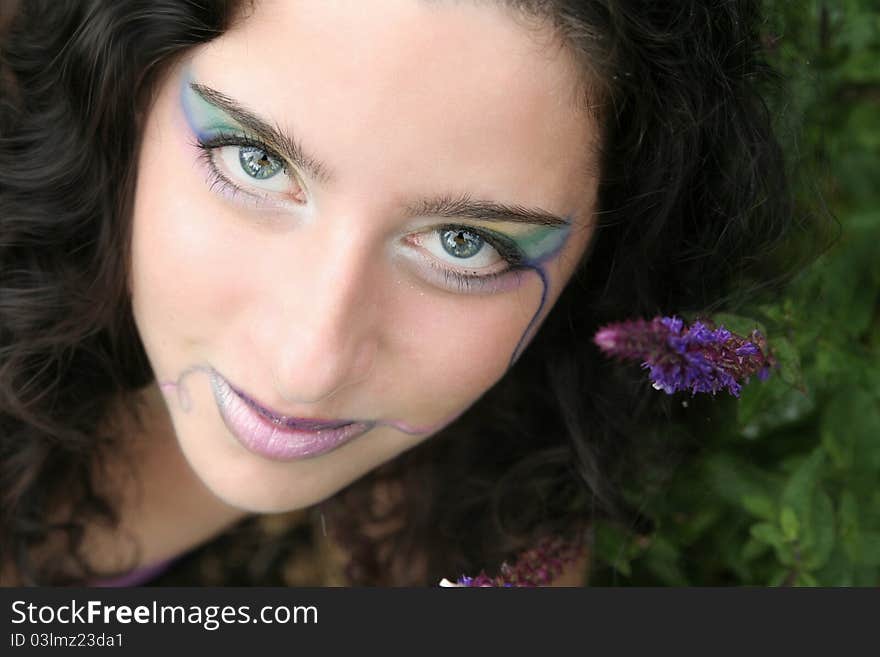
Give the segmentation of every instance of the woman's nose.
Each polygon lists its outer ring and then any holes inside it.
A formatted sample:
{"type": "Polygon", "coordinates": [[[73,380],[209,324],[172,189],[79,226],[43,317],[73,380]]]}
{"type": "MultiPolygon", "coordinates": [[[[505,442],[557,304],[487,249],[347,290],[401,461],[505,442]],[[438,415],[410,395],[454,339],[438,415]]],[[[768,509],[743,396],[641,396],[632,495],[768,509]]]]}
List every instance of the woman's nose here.
{"type": "Polygon", "coordinates": [[[330,398],[344,388],[360,383],[368,378],[374,366],[378,347],[378,303],[381,269],[365,255],[366,247],[341,238],[335,246],[324,241],[322,248],[307,248],[282,267],[284,283],[280,285],[271,322],[274,327],[270,353],[273,378],[276,391],[282,398],[292,403],[315,403],[330,398]]]}

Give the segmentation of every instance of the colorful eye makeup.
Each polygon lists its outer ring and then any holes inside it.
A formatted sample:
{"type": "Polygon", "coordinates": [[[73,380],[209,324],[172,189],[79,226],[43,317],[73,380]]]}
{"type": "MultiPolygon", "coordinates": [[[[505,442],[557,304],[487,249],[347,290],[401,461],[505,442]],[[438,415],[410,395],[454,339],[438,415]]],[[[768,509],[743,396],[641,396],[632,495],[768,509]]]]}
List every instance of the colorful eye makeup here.
{"type": "MultiPolygon", "coordinates": [[[[466,223],[445,222],[404,236],[402,242],[404,254],[427,283],[442,290],[462,294],[495,294],[518,288],[526,271],[535,271],[542,283],[541,303],[512,356],[511,363],[516,359],[528,335],[544,309],[549,283],[543,264],[560,252],[570,234],[571,218],[549,220],[530,217],[506,220],[503,209],[484,219],[482,211],[472,212],[466,223]],[[504,231],[485,226],[488,221],[504,227],[504,231]]],[[[207,170],[209,189],[226,199],[250,209],[279,211],[294,210],[308,203],[307,190],[300,173],[282,153],[293,154],[293,160],[317,174],[320,169],[301,154],[297,146],[282,136],[274,138],[275,130],[221,94],[194,82],[188,71],[182,78],[181,101],[183,112],[207,170]]],[[[495,204],[470,204],[480,210],[495,204]]]]}
{"type": "Polygon", "coordinates": [[[429,269],[428,274],[431,284],[454,292],[491,294],[513,289],[519,285],[522,273],[553,257],[562,247],[569,232],[568,227],[533,226],[508,234],[478,226],[455,224],[444,224],[408,237],[408,242],[420,248],[413,255],[414,259],[421,260],[429,269]]]}
{"type": "Polygon", "coordinates": [[[277,150],[251,134],[249,130],[201,95],[187,74],[181,87],[181,102],[184,116],[195,138],[194,145],[201,149],[201,159],[207,169],[209,186],[212,191],[229,200],[252,209],[286,210],[305,203],[305,195],[302,184],[277,150]]]}

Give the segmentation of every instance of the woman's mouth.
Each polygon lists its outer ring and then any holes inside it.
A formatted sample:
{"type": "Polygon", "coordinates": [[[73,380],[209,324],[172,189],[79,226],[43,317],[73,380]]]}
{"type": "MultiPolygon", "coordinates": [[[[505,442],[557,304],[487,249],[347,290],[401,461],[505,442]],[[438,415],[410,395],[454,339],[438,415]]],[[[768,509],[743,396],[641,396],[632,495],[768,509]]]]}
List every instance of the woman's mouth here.
{"type": "Polygon", "coordinates": [[[236,439],[249,451],[273,460],[286,461],[317,456],[331,451],[369,431],[375,423],[340,420],[321,420],[280,416],[267,409],[233,387],[217,371],[212,371],[210,377],[214,397],[225,425],[236,439]]]}

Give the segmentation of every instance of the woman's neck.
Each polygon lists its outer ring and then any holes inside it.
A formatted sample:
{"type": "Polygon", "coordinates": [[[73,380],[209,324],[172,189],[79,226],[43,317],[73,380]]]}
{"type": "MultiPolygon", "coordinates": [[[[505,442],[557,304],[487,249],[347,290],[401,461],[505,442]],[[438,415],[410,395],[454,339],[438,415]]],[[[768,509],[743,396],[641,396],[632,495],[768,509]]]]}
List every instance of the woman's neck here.
{"type": "Polygon", "coordinates": [[[203,543],[249,514],[227,504],[211,492],[194,473],[180,450],[166,405],[157,385],[153,384],[137,392],[144,426],[138,427],[127,413],[119,412],[110,426],[116,431],[124,448],[109,464],[107,485],[101,488],[111,497],[110,502],[119,510],[120,524],[117,528],[90,526],[84,541],[84,552],[94,567],[104,570],[120,569],[130,564],[135,556],[133,539],[140,550],[135,565],[141,567],[176,556],[203,543]]]}

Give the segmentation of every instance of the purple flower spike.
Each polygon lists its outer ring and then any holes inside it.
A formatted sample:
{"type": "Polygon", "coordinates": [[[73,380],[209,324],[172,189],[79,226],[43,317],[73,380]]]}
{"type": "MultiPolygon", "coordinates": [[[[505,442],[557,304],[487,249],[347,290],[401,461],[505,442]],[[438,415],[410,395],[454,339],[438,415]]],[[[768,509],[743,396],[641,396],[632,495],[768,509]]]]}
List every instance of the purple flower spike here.
{"type": "Polygon", "coordinates": [[[604,353],[622,360],[639,360],[643,368],[648,369],[654,388],[672,394],[677,391],[690,390],[694,396],[697,392],[716,392],[726,390],[735,397],[739,397],[742,385],[748,383],[753,374],[764,382],[777,362],[769,350],[764,336],[756,330],[747,338],[738,335],[721,326],[716,328],[710,320],[697,320],[688,328],[681,318],[674,317],[657,317],[651,320],[627,320],[602,327],[595,335],[594,341],[604,353]]]}
{"type": "Polygon", "coordinates": [[[546,586],[561,574],[566,565],[582,557],[586,550],[586,545],[583,541],[567,542],[559,537],[549,537],[541,541],[538,545],[519,554],[513,566],[503,562],[498,576],[492,577],[481,571],[476,577],[462,576],[454,583],[444,578],[439,585],[445,587],[527,587],[546,586]]]}

